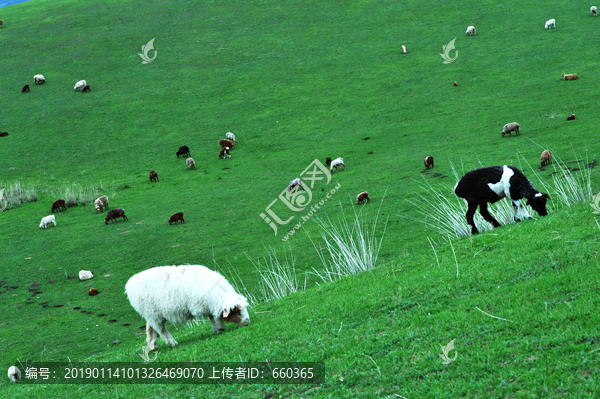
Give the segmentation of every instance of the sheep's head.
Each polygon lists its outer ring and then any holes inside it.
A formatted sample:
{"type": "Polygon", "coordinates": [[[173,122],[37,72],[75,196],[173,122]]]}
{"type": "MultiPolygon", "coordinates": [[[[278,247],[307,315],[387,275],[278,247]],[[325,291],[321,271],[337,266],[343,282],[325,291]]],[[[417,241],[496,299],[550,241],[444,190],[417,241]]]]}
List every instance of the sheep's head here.
{"type": "Polygon", "coordinates": [[[332,161],[331,157],[327,157],[326,160],[326,165],[329,166],[332,162],[332,161]]]}
{"type": "Polygon", "coordinates": [[[549,198],[548,194],[542,193],[538,193],[533,197],[527,201],[527,205],[531,206],[540,216],[546,216],[548,213],[546,207],[546,203],[549,198]]]}
{"type": "Polygon", "coordinates": [[[223,320],[229,322],[236,323],[242,326],[246,326],[249,319],[249,316],[245,305],[239,304],[234,307],[234,308],[230,309],[225,309],[222,314],[223,320]]]}

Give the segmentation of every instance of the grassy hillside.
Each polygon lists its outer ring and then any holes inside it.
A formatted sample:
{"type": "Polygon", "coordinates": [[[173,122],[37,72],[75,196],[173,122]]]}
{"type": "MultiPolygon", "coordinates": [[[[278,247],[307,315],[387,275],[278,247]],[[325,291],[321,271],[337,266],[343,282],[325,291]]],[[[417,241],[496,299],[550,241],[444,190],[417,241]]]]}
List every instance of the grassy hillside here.
{"type": "MultiPolygon", "coordinates": [[[[318,226],[310,221],[284,244],[280,239],[309,209],[294,214],[280,202],[272,209],[282,217],[295,219],[276,234],[259,215],[315,159],[343,156],[348,170],[333,173],[331,182],[314,184],[312,206],[337,184],[341,187],[316,214],[323,218],[348,218],[357,193],[368,190],[373,201],[362,209],[366,219],[372,221],[381,204],[380,219],[388,222],[377,270],[326,286],[313,275],[308,275],[308,291],[251,309],[252,326],[212,337],[207,326],[178,329],[179,348],[159,347],[160,360],[239,360],[239,348],[244,341],[243,360],[324,360],[329,373],[325,387],[276,391],[282,396],[418,396],[478,393],[479,397],[517,395],[520,391],[565,396],[557,387],[574,385],[582,397],[597,392],[598,370],[592,357],[597,333],[597,269],[596,248],[598,231],[590,207],[564,208],[555,200],[550,215],[453,243],[461,273],[457,279],[451,246],[438,245],[439,269],[427,237],[443,242],[410,201],[425,193],[424,182],[452,197],[453,165],[459,174],[482,165],[511,164],[521,168],[537,187],[550,186],[554,167],[538,168],[540,152],[549,148],[569,167],[578,158],[592,163],[600,149],[597,143],[597,50],[588,43],[600,22],[589,15],[589,5],[508,2],[443,2],[432,13],[431,4],[416,2],[233,1],[227,3],[35,0],[0,9],[5,28],[1,29],[0,130],[10,134],[0,139],[0,189],[17,182],[36,189],[38,201],[0,212],[0,271],[3,319],[0,323],[0,365],[10,365],[17,359],[74,360],[139,358],[142,320],[129,305],[122,288],[131,275],[154,266],[188,263],[208,265],[260,297],[259,274],[251,262],[271,250],[292,251],[299,276],[322,266],[309,237],[319,242],[318,226]],[[111,208],[123,207],[130,221],[107,225],[89,204],[55,214],[58,226],[40,231],[39,220],[50,213],[51,204],[73,185],[110,198],[111,208]],[[437,350],[453,338],[462,363],[442,367],[437,350]],[[217,159],[219,139],[234,131],[239,142],[230,159],[217,159]],[[156,60],[141,65],[140,47],[155,37],[156,60]],[[198,170],[190,170],[175,153],[180,145],[189,145],[198,170]],[[458,58],[445,66],[439,53],[454,37],[458,58]],[[500,138],[501,127],[512,120],[521,123],[521,136],[500,138]],[[90,283],[67,278],[84,268],[97,275],[90,283]],[[83,78],[91,85],[91,93],[73,92],[73,84],[83,78]],[[182,210],[186,224],[168,226],[168,216],[182,210]],[[425,173],[422,158],[433,154],[437,167],[425,173]],[[515,322],[505,323],[481,314],[475,307],[515,322]],[[32,75],[41,73],[47,78],[45,85],[33,86],[32,75]],[[578,81],[561,81],[561,72],[580,74],[578,81]],[[542,29],[549,18],[558,20],[555,31],[542,29]],[[477,37],[464,36],[467,25],[477,26],[477,37]],[[148,181],[150,169],[157,169],[160,182],[148,181]],[[539,370],[553,369],[543,385],[539,370]],[[102,292],[96,298],[86,295],[91,286],[102,292]],[[533,349],[560,348],[545,356],[533,349]],[[25,83],[31,84],[31,93],[19,92],[25,83]],[[398,287],[410,287],[399,296],[398,287]],[[577,120],[565,121],[574,112],[577,120]]],[[[236,390],[186,386],[137,389],[151,397],[188,397],[191,390],[200,396],[231,397],[236,390]]],[[[137,391],[103,386],[106,397],[137,397],[137,391]]],[[[275,387],[245,387],[240,395],[274,392],[275,387]]],[[[1,384],[16,395],[39,397],[40,391],[14,388],[1,384]]],[[[45,395],[68,395],[74,388],[50,386],[45,395]]],[[[592,170],[592,186],[596,194],[600,175],[592,170]]],[[[96,396],[98,387],[90,386],[83,391],[96,396]]]]}

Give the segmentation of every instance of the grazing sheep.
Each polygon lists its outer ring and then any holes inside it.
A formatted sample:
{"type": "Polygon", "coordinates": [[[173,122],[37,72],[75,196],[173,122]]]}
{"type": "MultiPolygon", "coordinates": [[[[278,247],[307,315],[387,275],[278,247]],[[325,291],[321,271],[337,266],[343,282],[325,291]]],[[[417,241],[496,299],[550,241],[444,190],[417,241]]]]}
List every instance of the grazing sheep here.
{"type": "Polygon", "coordinates": [[[90,92],[91,90],[89,85],[85,85],[82,89],[82,93],[86,92],[90,92]]]}
{"type": "Polygon", "coordinates": [[[192,169],[196,169],[195,164],[195,162],[193,158],[190,157],[186,159],[186,162],[188,166],[192,169]]]}
{"type": "Polygon", "coordinates": [[[407,49],[405,45],[402,45],[402,50],[405,55],[407,53],[407,49]]]}
{"type": "Polygon", "coordinates": [[[37,74],[33,77],[35,85],[37,85],[45,83],[45,78],[44,76],[40,74],[37,74]]]}
{"type": "Polygon", "coordinates": [[[222,139],[218,141],[221,148],[228,147],[232,150],[234,149],[235,145],[231,140],[226,139],[222,139]]]}
{"type": "Polygon", "coordinates": [[[125,220],[128,220],[127,216],[125,215],[124,210],[123,208],[115,208],[117,209],[110,210],[107,214],[105,218],[105,224],[107,225],[109,221],[114,220],[116,221],[117,218],[121,217],[125,220]]]}
{"type": "Polygon", "coordinates": [[[74,87],[74,91],[76,91],[81,90],[84,86],[88,85],[87,84],[85,80],[81,80],[77,82],[74,87]]]}
{"type": "Polygon", "coordinates": [[[235,142],[236,138],[235,140],[235,135],[233,133],[229,132],[227,132],[226,135],[226,139],[231,140],[233,142],[235,142]]]}
{"type": "Polygon", "coordinates": [[[3,20],[0,20],[0,28],[3,28],[4,27],[3,22],[3,20]]]}
{"type": "Polygon", "coordinates": [[[289,182],[287,189],[287,190],[291,192],[292,190],[292,189],[296,188],[296,190],[301,189],[304,191],[306,191],[303,186],[303,184],[300,178],[296,178],[289,182]]]}
{"type": "Polygon", "coordinates": [[[476,35],[476,28],[473,26],[469,26],[466,31],[466,35],[470,35],[472,36],[476,35]]]}
{"type": "Polygon", "coordinates": [[[23,86],[22,89],[22,93],[25,93],[30,92],[30,88],[29,84],[27,84],[23,86]]]}
{"type": "Polygon", "coordinates": [[[357,205],[363,202],[366,198],[367,202],[371,202],[370,201],[369,195],[367,191],[363,192],[360,192],[362,193],[358,194],[356,203],[357,205]]]}
{"type": "Polygon", "coordinates": [[[505,125],[504,126],[500,136],[504,137],[506,133],[510,135],[508,136],[512,136],[512,134],[513,130],[516,134],[516,135],[520,135],[519,127],[520,127],[518,123],[516,122],[512,122],[505,125]]]}
{"type": "Polygon", "coordinates": [[[555,19],[551,19],[547,21],[546,20],[545,29],[549,29],[556,28],[555,21],[555,19]]]}
{"type": "Polygon", "coordinates": [[[94,288],[91,288],[88,293],[89,296],[95,296],[99,294],[100,292],[100,291],[94,288]]]}
{"type": "Polygon", "coordinates": [[[90,271],[81,270],[80,272],[79,270],[79,279],[82,281],[88,280],[93,278],[94,277],[92,272],[90,271]]]}
{"type": "Polygon", "coordinates": [[[338,158],[332,161],[331,158],[332,157],[327,157],[326,160],[326,165],[330,167],[330,173],[334,172],[333,171],[333,168],[335,168],[337,172],[337,167],[341,165],[342,166],[344,166],[344,170],[346,170],[346,167],[344,163],[343,162],[343,158],[338,158]]]}
{"type": "Polygon", "coordinates": [[[186,146],[181,146],[176,153],[177,157],[178,157],[181,155],[188,157],[190,156],[190,151],[188,147],[186,146]]]}
{"type": "Polygon", "coordinates": [[[149,173],[149,177],[150,181],[159,181],[157,172],[155,170],[151,170],[149,173]]]}
{"type": "MultiPolygon", "coordinates": [[[[596,6],[592,6],[590,10],[591,10],[592,16],[596,17],[597,15],[597,8],[596,6]]],[[[0,22],[1,24],[1,20],[0,22]]]]}
{"type": "Polygon", "coordinates": [[[108,198],[107,196],[101,196],[94,201],[95,207],[96,212],[98,213],[102,211],[103,210],[108,209],[109,205],[108,198]]]}
{"type": "Polygon", "coordinates": [[[172,223],[176,223],[179,221],[181,221],[183,223],[185,223],[184,216],[183,212],[178,212],[171,215],[168,222],[171,226],[172,223]]]}
{"type": "Polygon", "coordinates": [[[427,156],[424,160],[424,165],[426,169],[430,169],[434,167],[434,158],[431,156],[427,156]]]}
{"type": "Polygon", "coordinates": [[[527,198],[527,205],[531,206],[540,216],[546,216],[548,213],[546,209],[546,201],[551,198],[546,194],[537,191],[532,184],[519,169],[508,165],[484,167],[467,172],[455,186],[454,191],[457,196],[466,199],[468,206],[466,216],[467,222],[471,227],[471,234],[478,234],[473,217],[478,206],[482,217],[495,227],[501,226],[490,214],[487,208],[487,203],[494,203],[505,197],[512,201],[515,221],[520,221],[519,211],[520,209],[526,219],[532,219],[521,202],[522,198],[527,198]]]}
{"type": "MultiPolygon", "coordinates": [[[[17,382],[21,381],[21,372],[19,368],[15,366],[11,366],[8,370],[8,376],[11,381],[16,383],[17,382]]],[[[0,19],[0,27],[2,21],[0,19]]]]}
{"type": "Polygon", "coordinates": [[[227,157],[231,157],[229,149],[229,147],[222,147],[219,153],[219,158],[223,158],[224,159],[227,157]]]}
{"type": "Polygon", "coordinates": [[[548,150],[544,150],[541,154],[541,165],[542,167],[551,162],[552,156],[550,151],[548,150]]]}
{"type": "Polygon", "coordinates": [[[125,291],[132,306],[146,321],[147,342],[151,350],[156,350],[157,332],[169,345],[174,346],[178,344],[165,327],[165,321],[175,324],[180,324],[198,317],[209,317],[214,333],[218,334],[224,331],[224,321],[245,325],[249,317],[247,310],[248,302],[245,297],[235,292],[232,286],[222,275],[203,266],[197,265],[183,265],[156,267],[143,271],[132,276],[126,284],[125,291]]]}
{"type": "Polygon", "coordinates": [[[576,118],[575,114],[573,114],[567,117],[567,121],[573,120],[577,119],[576,118]]]}
{"type": "Polygon", "coordinates": [[[55,217],[54,215],[50,215],[41,219],[40,228],[47,228],[50,223],[54,223],[55,227],[56,225],[55,217]]]}
{"type": "Polygon", "coordinates": [[[51,210],[52,214],[53,213],[58,210],[62,210],[66,211],[66,207],[65,200],[60,199],[53,202],[51,210]]]}
{"type": "Polygon", "coordinates": [[[453,84],[453,86],[456,86],[454,87],[458,86],[458,82],[455,81],[453,84]]]}
{"type": "Polygon", "coordinates": [[[562,73],[563,80],[576,80],[578,79],[578,75],[576,74],[568,74],[562,73]]]}
{"type": "Polygon", "coordinates": [[[0,137],[5,137],[9,135],[8,132],[0,132],[0,137]]]}

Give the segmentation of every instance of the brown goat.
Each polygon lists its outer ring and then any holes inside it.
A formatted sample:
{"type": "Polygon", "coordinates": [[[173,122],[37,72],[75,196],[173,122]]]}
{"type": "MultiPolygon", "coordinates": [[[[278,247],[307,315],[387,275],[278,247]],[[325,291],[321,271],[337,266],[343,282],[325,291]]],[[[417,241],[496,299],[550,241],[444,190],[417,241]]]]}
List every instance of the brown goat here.
{"type": "Polygon", "coordinates": [[[234,149],[235,145],[231,140],[226,139],[222,139],[218,141],[221,148],[228,147],[229,147],[230,150],[234,149]]]}
{"type": "Polygon", "coordinates": [[[3,20],[0,20],[0,28],[3,28],[4,24],[3,26],[3,20]]]}
{"type": "Polygon", "coordinates": [[[562,73],[563,80],[576,80],[578,79],[578,75],[576,74],[568,74],[562,73]]]}
{"type": "Polygon", "coordinates": [[[116,221],[117,218],[121,217],[125,220],[128,220],[127,216],[125,215],[124,210],[123,208],[118,208],[116,209],[110,210],[107,214],[105,218],[105,224],[107,225],[109,221],[114,220],[116,221]]]}
{"type": "Polygon", "coordinates": [[[89,296],[94,296],[99,294],[101,292],[94,288],[91,288],[89,291],[89,296]]]}
{"type": "Polygon", "coordinates": [[[453,86],[456,86],[454,87],[458,86],[458,82],[455,81],[453,84],[453,86]]]}
{"type": "Polygon", "coordinates": [[[30,88],[29,84],[25,84],[27,85],[24,85],[22,89],[22,93],[25,93],[30,92],[30,88]]]}
{"type": "Polygon", "coordinates": [[[151,170],[149,173],[149,177],[150,181],[158,181],[158,175],[156,171],[155,170],[151,170]]]}
{"type": "Polygon", "coordinates": [[[550,151],[546,150],[544,150],[541,155],[541,166],[545,166],[547,164],[551,162],[552,156],[550,151]]]}
{"type": "Polygon", "coordinates": [[[65,200],[60,199],[53,202],[51,212],[53,213],[57,210],[62,210],[66,211],[66,207],[65,200]]]}
{"type": "Polygon", "coordinates": [[[575,114],[573,114],[567,117],[567,121],[574,120],[576,119],[575,114]]]}
{"type": "Polygon", "coordinates": [[[424,160],[424,165],[426,169],[430,169],[434,167],[434,160],[432,156],[427,156],[424,160]]]}
{"type": "Polygon", "coordinates": [[[8,132],[0,132],[0,137],[5,137],[9,135],[8,132]]]}
{"type": "Polygon", "coordinates": [[[168,222],[171,226],[172,223],[176,223],[179,221],[181,221],[183,223],[185,223],[184,216],[183,212],[178,212],[171,215],[168,222]]]}
{"type": "Polygon", "coordinates": [[[357,205],[359,204],[366,199],[368,203],[370,200],[369,195],[367,191],[364,192],[360,192],[362,193],[358,194],[356,203],[357,205]]]}
{"type": "Polygon", "coordinates": [[[85,85],[82,89],[82,93],[85,92],[90,92],[91,90],[89,85],[85,85]]]}
{"type": "Polygon", "coordinates": [[[222,147],[219,153],[219,158],[226,158],[226,156],[231,157],[229,149],[229,147],[222,147]]]}

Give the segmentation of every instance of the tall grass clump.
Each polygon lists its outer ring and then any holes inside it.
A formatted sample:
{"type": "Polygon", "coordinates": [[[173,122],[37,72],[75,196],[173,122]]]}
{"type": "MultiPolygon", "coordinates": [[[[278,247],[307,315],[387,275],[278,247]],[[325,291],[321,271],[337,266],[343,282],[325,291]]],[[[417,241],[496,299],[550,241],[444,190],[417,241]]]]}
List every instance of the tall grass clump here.
{"type": "Polygon", "coordinates": [[[91,187],[83,187],[77,184],[72,184],[71,186],[67,187],[62,190],[60,195],[65,201],[67,207],[70,207],[80,205],[84,205],[92,203],[99,195],[98,189],[91,187]]]}
{"type": "MultiPolygon", "coordinates": [[[[3,198],[6,202],[6,209],[13,209],[19,207],[21,204],[29,202],[37,202],[37,192],[36,188],[32,186],[28,187],[24,187],[19,181],[4,188],[3,198]]],[[[5,204],[3,200],[0,200],[0,209],[5,204]]]]}
{"type": "Polygon", "coordinates": [[[354,210],[354,218],[351,226],[345,218],[343,209],[339,222],[335,223],[329,219],[325,220],[318,218],[313,218],[320,228],[320,234],[329,255],[329,259],[316,247],[315,243],[311,240],[323,265],[323,270],[319,271],[313,268],[314,273],[325,282],[335,281],[342,277],[358,273],[375,268],[387,226],[387,219],[380,238],[375,237],[379,215],[383,199],[375,217],[370,221],[362,214],[365,204],[358,214],[354,210]]]}
{"type": "Polygon", "coordinates": [[[251,258],[246,255],[260,275],[261,298],[265,301],[269,301],[282,298],[306,288],[306,277],[302,288],[296,275],[295,259],[291,251],[289,257],[284,251],[284,256],[282,260],[273,248],[268,248],[266,256],[254,262],[251,258]]]}
{"type": "MultiPolygon", "coordinates": [[[[570,207],[582,203],[586,203],[592,201],[593,197],[591,182],[592,169],[597,163],[596,159],[590,163],[581,159],[574,152],[575,160],[568,163],[576,164],[577,168],[571,168],[567,167],[565,162],[551,149],[552,157],[551,165],[555,171],[551,175],[552,182],[547,185],[541,183],[550,196],[553,201],[557,201],[564,206],[570,207]]],[[[538,180],[542,181],[534,170],[527,162],[525,158],[521,155],[523,159],[534,172],[538,180]]]]}

